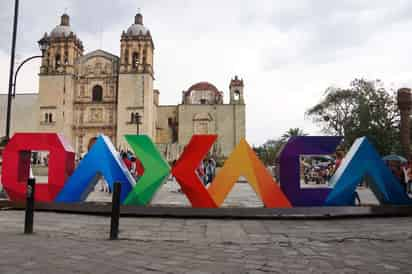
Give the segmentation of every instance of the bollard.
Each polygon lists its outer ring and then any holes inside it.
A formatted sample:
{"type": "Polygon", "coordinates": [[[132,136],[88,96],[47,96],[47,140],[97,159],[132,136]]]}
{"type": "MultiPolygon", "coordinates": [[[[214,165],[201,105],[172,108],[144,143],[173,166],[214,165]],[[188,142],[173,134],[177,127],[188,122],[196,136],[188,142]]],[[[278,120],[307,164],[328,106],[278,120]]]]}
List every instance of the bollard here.
{"type": "Polygon", "coordinates": [[[34,207],[35,187],[35,179],[33,178],[29,178],[27,183],[26,198],[25,219],[24,230],[24,234],[32,234],[33,232],[33,223],[34,207]]]}
{"type": "Polygon", "coordinates": [[[121,185],[119,182],[115,182],[112,197],[112,204],[111,221],[110,236],[110,240],[114,240],[118,239],[119,228],[120,208],[120,203],[121,185]]]}

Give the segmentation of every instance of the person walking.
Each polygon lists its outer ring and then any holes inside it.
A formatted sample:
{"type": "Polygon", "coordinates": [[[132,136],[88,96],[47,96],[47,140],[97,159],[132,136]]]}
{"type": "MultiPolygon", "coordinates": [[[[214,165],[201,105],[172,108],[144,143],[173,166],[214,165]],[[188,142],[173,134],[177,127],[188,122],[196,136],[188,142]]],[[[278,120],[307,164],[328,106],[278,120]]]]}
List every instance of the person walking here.
{"type": "Polygon", "coordinates": [[[144,168],[140,160],[138,159],[134,156],[132,156],[130,160],[131,164],[131,168],[130,171],[132,175],[135,179],[136,181],[142,176],[144,172],[144,168]]]}
{"type": "Polygon", "coordinates": [[[212,182],[216,174],[216,169],[217,165],[216,162],[213,157],[210,157],[209,162],[210,166],[211,164],[212,172],[212,178],[211,180],[212,182]]]}
{"type": "Polygon", "coordinates": [[[196,173],[201,181],[202,181],[203,184],[206,185],[205,182],[205,168],[203,162],[204,161],[201,161],[195,172],[196,172],[196,173]]]}
{"type": "Polygon", "coordinates": [[[205,185],[207,185],[212,182],[213,178],[213,165],[210,159],[209,159],[206,164],[205,171],[206,177],[206,181],[205,185]]]}
{"type": "Polygon", "coordinates": [[[131,167],[130,172],[135,180],[138,180],[138,176],[139,177],[137,173],[136,157],[132,156],[130,160],[131,162],[131,167]]]}
{"type": "Polygon", "coordinates": [[[410,159],[408,162],[408,175],[409,179],[407,183],[407,194],[412,194],[412,162],[410,159]]]}
{"type": "Polygon", "coordinates": [[[358,203],[358,206],[361,206],[361,202],[359,194],[357,190],[355,190],[354,193],[354,201],[355,199],[358,203]]]}
{"type": "Polygon", "coordinates": [[[343,151],[339,151],[341,150],[337,151],[336,152],[336,158],[335,162],[334,171],[333,173],[335,173],[341,164],[343,160],[344,156],[344,155],[343,151]]]}
{"type": "Polygon", "coordinates": [[[402,166],[403,176],[404,188],[405,186],[405,191],[408,195],[411,191],[410,186],[411,186],[412,178],[412,172],[411,161],[409,161],[404,165],[402,166]]]}
{"type": "Polygon", "coordinates": [[[110,189],[107,183],[104,179],[105,178],[100,178],[99,181],[100,187],[100,191],[103,192],[107,193],[111,193],[110,189]]]}
{"type": "Polygon", "coordinates": [[[125,152],[124,151],[121,155],[122,160],[129,171],[131,170],[132,166],[131,167],[131,162],[128,157],[128,154],[125,152]]]}

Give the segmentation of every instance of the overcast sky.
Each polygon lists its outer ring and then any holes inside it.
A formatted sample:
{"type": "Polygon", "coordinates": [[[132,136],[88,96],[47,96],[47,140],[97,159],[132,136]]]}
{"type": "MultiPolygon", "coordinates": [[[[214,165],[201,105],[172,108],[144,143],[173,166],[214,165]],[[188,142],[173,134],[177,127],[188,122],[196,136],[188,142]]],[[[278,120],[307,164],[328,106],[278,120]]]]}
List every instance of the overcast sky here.
{"type": "MultiPolygon", "coordinates": [[[[133,23],[135,14],[139,7],[144,17],[144,25],[150,29],[155,45],[155,87],[161,91],[160,104],[178,104],[181,100],[181,91],[200,81],[209,81],[225,93],[225,102],[228,102],[228,86],[231,78],[237,74],[245,80],[247,138],[250,143],[259,144],[270,138],[278,137],[291,127],[299,127],[312,134],[319,134],[319,129],[303,116],[305,111],[320,100],[325,89],[329,86],[346,86],[353,78],[381,79],[390,87],[411,86],[412,39],[408,38],[412,29],[412,0],[382,0],[343,0],[337,1],[323,0],[253,1],[210,1],[180,0],[169,1],[103,0],[21,0],[17,52],[17,61],[39,53],[36,41],[60,22],[60,15],[66,11],[70,15],[72,27],[84,44],[86,52],[101,48],[119,56],[120,33],[133,23]]],[[[7,92],[13,8],[13,0],[0,0],[0,92],[7,92]]],[[[33,62],[26,65],[19,76],[18,92],[37,92],[39,62],[33,62]]]]}

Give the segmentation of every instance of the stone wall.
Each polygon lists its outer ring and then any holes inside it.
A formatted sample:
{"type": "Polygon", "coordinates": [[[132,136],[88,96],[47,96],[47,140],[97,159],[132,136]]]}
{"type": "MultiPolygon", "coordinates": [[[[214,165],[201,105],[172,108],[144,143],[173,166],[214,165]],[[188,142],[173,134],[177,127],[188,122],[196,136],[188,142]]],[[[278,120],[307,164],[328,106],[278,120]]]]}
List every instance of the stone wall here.
{"type": "Polygon", "coordinates": [[[59,74],[53,75],[40,75],[39,80],[39,89],[40,91],[38,99],[39,104],[38,117],[36,124],[38,131],[45,132],[53,132],[62,133],[69,142],[74,144],[74,136],[72,135],[73,117],[73,99],[75,80],[74,75],[68,74],[70,75],[59,74]],[[45,122],[45,113],[52,113],[53,118],[53,122],[45,122]]]}
{"type": "Polygon", "coordinates": [[[187,144],[190,140],[193,134],[197,134],[195,127],[195,116],[201,113],[206,114],[210,117],[208,121],[208,130],[207,134],[218,134],[217,146],[221,149],[221,154],[228,156],[239,142],[241,138],[245,138],[245,105],[240,105],[223,104],[219,105],[178,105],[179,131],[179,137],[178,139],[180,144],[187,144]]]}
{"type": "Polygon", "coordinates": [[[172,123],[176,121],[177,121],[177,106],[158,106],[157,109],[157,117],[156,126],[157,130],[156,137],[156,143],[162,144],[166,144],[173,143],[173,131],[171,125],[169,125],[169,120],[170,118],[172,123]]]}
{"type": "MultiPolygon", "coordinates": [[[[12,99],[11,118],[11,136],[16,132],[33,132],[38,131],[37,125],[38,123],[38,94],[18,94],[12,99]]],[[[7,94],[0,94],[0,136],[5,136],[6,120],[7,114],[7,94]]]]}
{"type": "Polygon", "coordinates": [[[131,122],[131,113],[134,112],[134,113],[138,112],[141,116],[141,124],[139,127],[139,134],[146,134],[154,139],[155,123],[155,110],[153,90],[153,80],[151,74],[143,74],[125,73],[119,75],[118,105],[117,134],[118,146],[124,147],[127,146],[126,142],[123,137],[125,134],[136,134],[137,130],[137,125],[131,122]]]}

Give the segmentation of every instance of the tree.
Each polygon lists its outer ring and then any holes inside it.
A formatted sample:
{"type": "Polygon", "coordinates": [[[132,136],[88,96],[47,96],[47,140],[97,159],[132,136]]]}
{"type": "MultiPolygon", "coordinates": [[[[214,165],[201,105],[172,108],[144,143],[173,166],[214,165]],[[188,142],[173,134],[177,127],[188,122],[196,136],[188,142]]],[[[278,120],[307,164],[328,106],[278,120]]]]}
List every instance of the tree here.
{"type": "Polygon", "coordinates": [[[281,140],[284,142],[286,142],[289,138],[299,136],[306,136],[307,134],[303,132],[303,130],[299,128],[290,128],[289,130],[282,135],[281,140]]]}
{"type": "Polygon", "coordinates": [[[362,79],[355,79],[347,89],[335,88],[328,88],[322,101],[308,110],[305,114],[309,117],[316,123],[322,126],[322,130],[326,133],[336,135],[344,136],[343,148],[349,148],[355,139],[359,137],[366,136],[374,145],[381,154],[388,154],[394,152],[399,152],[399,123],[400,119],[394,92],[388,92],[384,87],[382,82],[378,80],[374,81],[369,81],[362,79]]]}
{"type": "Polygon", "coordinates": [[[270,165],[274,165],[277,156],[284,143],[281,139],[269,139],[262,145],[257,147],[253,147],[256,153],[261,160],[266,166],[270,165]]]}
{"type": "Polygon", "coordinates": [[[270,139],[266,141],[263,145],[256,147],[254,149],[258,156],[266,166],[270,165],[274,166],[278,156],[283,147],[287,142],[290,137],[299,136],[306,136],[307,134],[303,132],[303,130],[299,128],[291,128],[283,134],[281,138],[270,139]]]}

